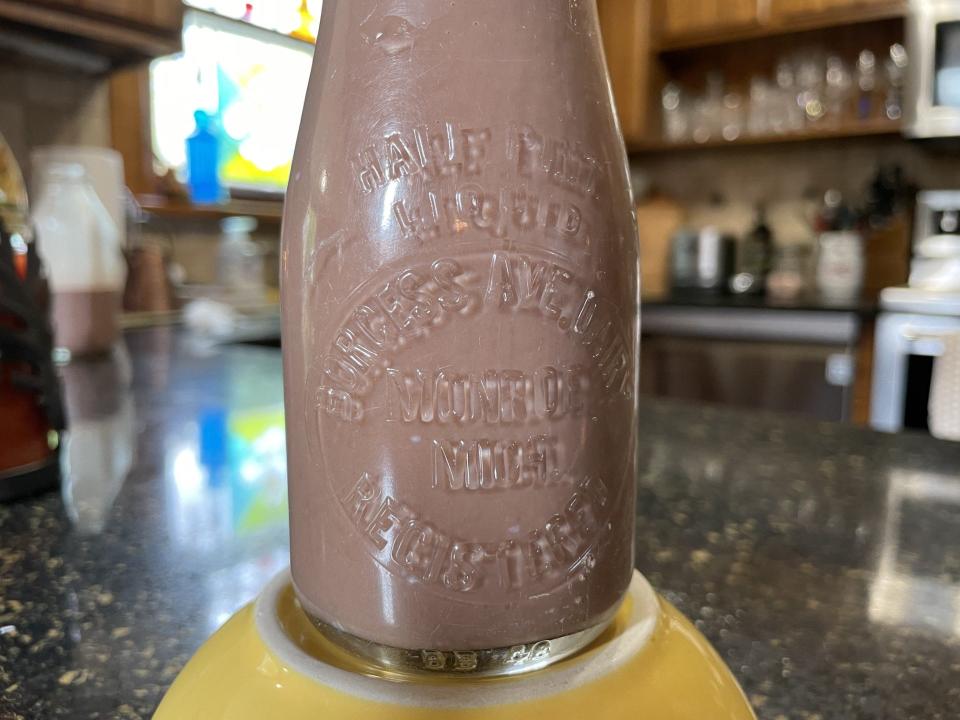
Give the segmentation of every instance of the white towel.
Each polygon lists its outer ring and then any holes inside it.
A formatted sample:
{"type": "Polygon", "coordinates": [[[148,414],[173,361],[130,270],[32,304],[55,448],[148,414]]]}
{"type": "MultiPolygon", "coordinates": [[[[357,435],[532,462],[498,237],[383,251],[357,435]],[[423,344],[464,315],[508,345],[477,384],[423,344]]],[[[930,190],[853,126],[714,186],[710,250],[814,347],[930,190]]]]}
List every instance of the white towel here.
{"type": "Polygon", "coordinates": [[[934,364],[928,408],[930,434],[942,439],[960,441],[960,333],[952,333],[943,336],[943,352],[936,360],[934,364]]]}

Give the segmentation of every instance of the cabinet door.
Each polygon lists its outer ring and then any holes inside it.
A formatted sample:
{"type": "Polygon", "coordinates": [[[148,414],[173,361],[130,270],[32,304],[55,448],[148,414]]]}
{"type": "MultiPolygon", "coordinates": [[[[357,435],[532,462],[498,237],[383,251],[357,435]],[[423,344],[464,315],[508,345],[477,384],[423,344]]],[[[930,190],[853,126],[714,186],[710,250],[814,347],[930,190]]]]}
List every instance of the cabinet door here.
{"type": "Polygon", "coordinates": [[[773,0],[771,9],[773,14],[779,17],[792,17],[820,12],[823,8],[823,5],[829,0],[773,0]]]}
{"type": "MultiPolygon", "coordinates": [[[[179,30],[182,26],[184,8],[181,0],[150,0],[149,4],[152,6],[152,20],[154,25],[158,27],[175,30],[179,30]]],[[[143,4],[148,4],[145,0],[143,4]]]]}
{"type": "Polygon", "coordinates": [[[598,0],[598,8],[606,57],[622,131],[628,146],[642,143],[648,131],[649,96],[651,84],[651,43],[652,39],[651,16],[651,0],[598,0]]]}
{"type": "Polygon", "coordinates": [[[159,28],[166,30],[176,30],[181,26],[183,9],[181,0],[56,0],[56,4],[64,8],[103,17],[114,18],[125,24],[133,24],[159,28]]]}
{"type": "Polygon", "coordinates": [[[815,15],[819,13],[840,10],[864,8],[877,5],[890,4],[889,0],[772,0],[771,9],[772,14],[776,17],[788,19],[815,15]]]}
{"type": "Polygon", "coordinates": [[[713,34],[721,35],[727,32],[752,26],[759,24],[759,15],[758,0],[659,0],[659,15],[661,19],[661,37],[667,40],[686,37],[691,35],[706,36],[713,34]]]}

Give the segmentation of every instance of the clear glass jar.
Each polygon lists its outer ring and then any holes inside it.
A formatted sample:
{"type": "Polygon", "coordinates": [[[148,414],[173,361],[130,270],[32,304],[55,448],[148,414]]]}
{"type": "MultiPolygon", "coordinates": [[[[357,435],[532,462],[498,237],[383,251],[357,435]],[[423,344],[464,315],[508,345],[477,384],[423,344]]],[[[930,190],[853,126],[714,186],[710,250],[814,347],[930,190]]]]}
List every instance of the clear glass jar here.
{"type": "Polygon", "coordinates": [[[33,216],[39,250],[48,271],[52,300],[52,314],[56,345],[75,355],[99,354],[109,350],[119,335],[119,320],[127,269],[121,246],[119,229],[97,194],[83,166],[77,163],[50,162],[45,167],[33,216]]]}

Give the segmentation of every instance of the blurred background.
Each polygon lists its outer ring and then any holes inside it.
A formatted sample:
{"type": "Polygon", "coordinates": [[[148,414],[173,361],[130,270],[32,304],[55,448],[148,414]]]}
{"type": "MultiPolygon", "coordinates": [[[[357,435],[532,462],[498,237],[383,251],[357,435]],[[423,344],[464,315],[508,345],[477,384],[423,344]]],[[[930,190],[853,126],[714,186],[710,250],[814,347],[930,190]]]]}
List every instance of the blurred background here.
{"type": "MultiPolygon", "coordinates": [[[[643,393],[650,395],[789,412],[894,431],[909,428],[958,438],[945,367],[955,365],[950,334],[960,332],[960,181],[956,169],[960,130],[960,2],[886,0],[600,0],[599,7],[613,86],[631,162],[643,260],[643,393]]],[[[321,0],[10,0],[0,4],[0,131],[5,141],[0,163],[13,241],[37,229],[47,250],[54,293],[110,284],[123,296],[122,327],[184,322],[214,337],[278,344],[277,259],[282,206],[321,10],[321,0]],[[83,270],[75,262],[86,246],[119,246],[123,262],[83,270]],[[80,225],[87,229],[84,241],[57,232],[80,225]]],[[[53,303],[64,328],[96,304],[53,303]]],[[[82,339],[59,338],[57,345],[83,353],[82,339]]],[[[112,330],[102,327],[100,345],[109,345],[112,330]]]]}
{"type": "MultiPolygon", "coordinates": [[[[960,483],[960,443],[960,421],[960,0],[598,0],[604,45],[630,162],[642,260],[642,327],[637,566],[715,643],[764,717],[951,717],[958,690],[960,615],[960,483]]],[[[289,563],[278,268],[283,203],[321,14],[321,0],[0,0],[0,671],[0,717],[150,717],[163,692],[202,641],[289,563]]]]}

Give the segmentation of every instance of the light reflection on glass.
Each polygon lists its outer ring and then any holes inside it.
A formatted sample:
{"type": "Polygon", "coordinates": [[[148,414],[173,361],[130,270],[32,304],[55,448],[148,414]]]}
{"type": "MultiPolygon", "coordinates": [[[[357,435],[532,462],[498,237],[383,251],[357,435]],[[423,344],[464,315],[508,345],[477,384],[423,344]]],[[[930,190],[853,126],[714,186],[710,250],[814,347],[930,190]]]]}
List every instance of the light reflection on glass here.
{"type": "Polygon", "coordinates": [[[239,609],[254,598],[262,591],[265,584],[265,578],[269,579],[284,569],[289,563],[289,556],[286,548],[274,548],[253,559],[242,561],[210,573],[206,578],[206,595],[209,599],[206,610],[207,624],[207,631],[212,634],[239,609]]]}
{"type": "Polygon", "coordinates": [[[880,558],[876,574],[870,589],[868,613],[871,621],[882,624],[921,627],[960,637],[960,579],[944,573],[935,576],[909,572],[910,558],[904,559],[902,547],[908,540],[902,521],[905,509],[914,504],[944,505],[960,507],[960,483],[954,477],[919,471],[894,470],[890,472],[880,558]]]}
{"type": "Polygon", "coordinates": [[[62,495],[69,519],[81,533],[99,534],[106,527],[110,513],[133,465],[136,429],[133,399],[130,391],[131,375],[129,356],[123,346],[119,345],[109,354],[101,358],[76,359],[61,369],[66,393],[69,427],[64,436],[61,458],[63,482],[62,495]]]}
{"type": "Polygon", "coordinates": [[[198,461],[194,448],[186,447],[177,452],[172,462],[173,476],[180,498],[187,505],[199,497],[203,489],[204,473],[198,461]]]}
{"type": "Polygon", "coordinates": [[[175,495],[172,502],[174,537],[180,544],[208,549],[237,536],[254,534],[261,530],[286,526],[287,518],[285,441],[282,408],[270,408],[263,410],[235,411],[229,416],[219,411],[201,414],[200,423],[187,423],[168,448],[168,466],[175,495]]]}
{"type": "MultiPolygon", "coordinates": [[[[395,599],[394,593],[395,579],[382,567],[378,567],[378,584],[380,588],[381,608],[381,617],[387,622],[392,624],[396,622],[395,599]]],[[[382,487],[381,496],[385,498],[390,497],[397,497],[397,488],[396,479],[398,475],[393,464],[393,456],[385,454],[381,464],[382,470],[382,487]]]]}

